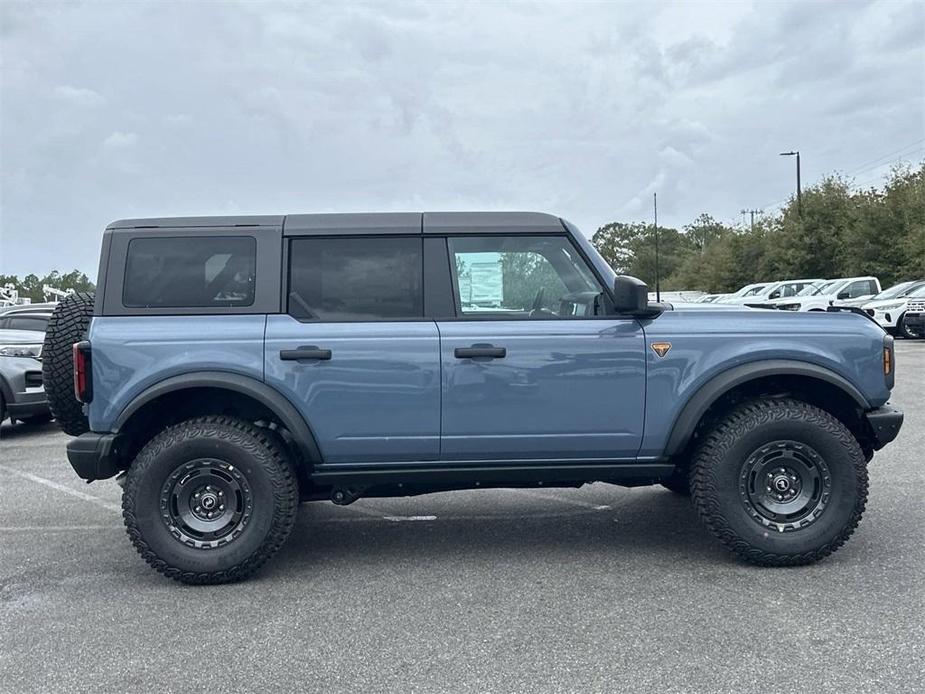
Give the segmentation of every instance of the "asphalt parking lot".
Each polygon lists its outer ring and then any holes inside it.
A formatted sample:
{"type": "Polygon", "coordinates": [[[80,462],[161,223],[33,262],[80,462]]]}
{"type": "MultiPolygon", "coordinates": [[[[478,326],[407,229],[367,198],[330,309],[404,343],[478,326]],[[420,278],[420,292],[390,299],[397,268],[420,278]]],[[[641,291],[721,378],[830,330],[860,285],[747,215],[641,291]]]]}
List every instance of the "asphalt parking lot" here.
{"type": "Polygon", "coordinates": [[[579,490],[457,492],[406,499],[362,500],[347,508],[321,502],[303,506],[295,532],[279,555],[254,580],[225,587],[187,587],[160,577],[139,560],[125,535],[119,514],[120,489],[112,480],[87,486],[74,476],[64,455],[65,436],[52,425],[32,428],[3,424],[0,439],[0,691],[324,691],[474,692],[755,691],[876,692],[921,691],[925,660],[925,469],[925,342],[897,342],[898,377],[893,403],[906,410],[906,422],[898,440],[873,459],[869,506],[858,532],[844,548],[819,565],[793,569],[761,569],[738,563],[703,531],[687,501],[659,488],[625,489],[596,483],[579,490]]]}

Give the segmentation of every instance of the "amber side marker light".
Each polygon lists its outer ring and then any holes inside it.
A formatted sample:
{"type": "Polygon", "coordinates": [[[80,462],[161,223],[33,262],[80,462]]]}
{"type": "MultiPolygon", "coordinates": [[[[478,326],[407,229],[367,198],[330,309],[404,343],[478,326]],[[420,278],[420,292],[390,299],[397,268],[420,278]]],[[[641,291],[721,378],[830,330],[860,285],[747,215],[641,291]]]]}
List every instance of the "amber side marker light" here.
{"type": "Polygon", "coordinates": [[[883,369],[885,381],[888,388],[892,389],[895,381],[895,362],[894,341],[892,336],[885,335],[883,345],[883,369]]]}

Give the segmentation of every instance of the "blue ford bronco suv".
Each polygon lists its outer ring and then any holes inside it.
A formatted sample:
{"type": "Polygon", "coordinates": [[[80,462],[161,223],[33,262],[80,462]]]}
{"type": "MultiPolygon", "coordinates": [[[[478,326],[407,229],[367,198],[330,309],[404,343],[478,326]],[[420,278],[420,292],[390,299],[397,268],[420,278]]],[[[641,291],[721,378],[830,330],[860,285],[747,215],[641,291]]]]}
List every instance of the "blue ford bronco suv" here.
{"type": "Polygon", "coordinates": [[[632,277],[617,276],[574,225],[546,213],[325,214],[124,220],[111,223],[103,235],[97,294],[70,296],[56,308],[45,339],[43,370],[51,408],[70,439],[66,453],[77,474],[88,482],[117,476],[123,485],[123,515],[130,539],[146,563],[169,577],[191,583],[220,583],[249,576],[277,551],[292,531],[299,501],[326,500],[346,505],[362,497],[401,496],[480,487],[578,486],[595,481],[631,486],[657,484],[690,497],[705,526],[740,558],[762,565],[798,565],[824,558],[847,541],[861,519],[868,492],[867,464],[875,451],[896,438],[903,414],[887,406],[896,371],[892,337],[858,312],[797,313],[758,309],[681,310],[647,300],[647,286],[632,277]]]}

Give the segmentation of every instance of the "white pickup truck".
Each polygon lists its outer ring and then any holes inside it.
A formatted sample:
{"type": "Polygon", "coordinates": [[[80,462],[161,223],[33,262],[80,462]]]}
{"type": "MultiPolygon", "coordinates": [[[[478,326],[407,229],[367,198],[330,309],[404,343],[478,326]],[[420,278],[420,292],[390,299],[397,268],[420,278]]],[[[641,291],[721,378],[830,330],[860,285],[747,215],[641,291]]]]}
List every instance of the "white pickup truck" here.
{"type": "Polygon", "coordinates": [[[740,295],[739,293],[717,300],[718,303],[752,306],[762,305],[777,299],[783,299],[795,296],[809,286],[818,286],[826,281],[822,279],[792,279],[755,285],[750,285],[744,293],[740,295]]]}
{"type": "Polygon", "coordinates": [[[809,286],[795,296],[770,301],[766,304],[781,310],[800,311],[824,311],[830,306],[841,300],[860,299],[866,297],[872,297],[881,291],[879,280],[874,276],[833,279],[816,286],[809,286]]]}

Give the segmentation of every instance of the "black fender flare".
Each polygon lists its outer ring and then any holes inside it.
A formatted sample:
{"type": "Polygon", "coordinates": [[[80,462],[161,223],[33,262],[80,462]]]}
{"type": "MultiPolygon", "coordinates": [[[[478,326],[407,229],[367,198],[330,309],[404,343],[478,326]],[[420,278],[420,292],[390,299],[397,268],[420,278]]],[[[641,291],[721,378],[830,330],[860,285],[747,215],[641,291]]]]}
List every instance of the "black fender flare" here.
{"type": "Polygon", "coordinates": [[[743,364],[722,372],[703,384],[687,401],[676,418],[669,436],[665,452],[666,456],[676,455],[684,449],[702,418],[712,404],[725,394],[737,386],[752,380],[769,376],[789,376],[808,377],[823,381],[837,387],[851,397],[861,410],[869,410],[872,406],[860,391],[844,377],[827,368],[808,362],[780,359],[782,360],[765,360],[743,364]]]}
{"type": "Polygon", "coordinates": [[[284,427],[289,431],[303,456],[311,463],[318,463],[322,462],[319,446],[312,430],[302,415],[290,401],[276,390],[255,378],[232,372],[208,371],[200,371],[170,377],[147,388],[138,395],[123,409],[112,428],[112,432],[117,435],[134,414],[147,404],[169,393],[196,388],[214,388],[236,392],[250,397],[259,402],[276,415],[284,427]]]}

